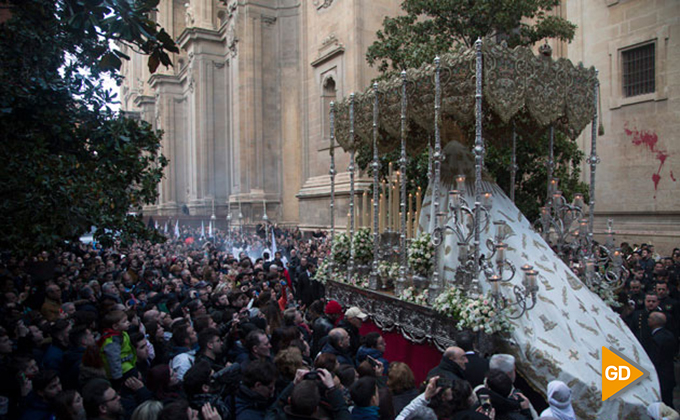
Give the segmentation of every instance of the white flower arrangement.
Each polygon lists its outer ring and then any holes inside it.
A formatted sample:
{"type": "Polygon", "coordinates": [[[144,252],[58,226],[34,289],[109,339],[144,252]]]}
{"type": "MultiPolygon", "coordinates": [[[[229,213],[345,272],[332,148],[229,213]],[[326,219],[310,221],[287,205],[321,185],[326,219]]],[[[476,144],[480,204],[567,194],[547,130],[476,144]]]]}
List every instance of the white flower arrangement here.
{"type": "Polygon", "coordinates": [[[334,273],[330,273],[329,266],[329,262],[330,258],[325,258],[320,261],[316,271],[312,279],[318,281],[323,284],[326,284],[329,279],[335,278],[334,273]]]}
{"type": "Polygon", "coordinates": [[[412,240],[408,248],[408,264],[412,272],[421,276],[428,276],[433,268],[433,259],[435,250],[431,238],[431,234],[425,233],[412,240]]]}
{"type": "Polygon", "coordinates": [[[336,265],[332,273],[329,266],[331,259],[327,257],[320,261],[312,280],[316,280],[322,284],[326,284],[328,280],[339,281],[343,281],[343,276],[340,268],[336,265]]]}
{"type": "Polygon", "coordinates": [[[345,233],[337,233],[334,237],[332,246],[334,259],[336,266],[342,266],[347,264],[350,258],[350,254],[351,242],[349,236],[345,233]]]}
{"type": "Polygon", "coordinates": [[[612,308],[617,308],[623,305],[617,300],[613,289],[605,285],[598,283],[593,283],[591,284],[586,283],[590,290],[598,295],[604,302],[606,304],[612,308]]]}
{"type": "Polygon", "coordinates": [[[411,286],[406,288],[399,297],[400,299],[405,301],[414,303],[423,306],[427,306],[428,299],[429,297],[429,293],[427,289],[419,293],[415,287],[411,286]]]}
{"type": "Polygon", "coordinates": [[[354,250],[354,256],[355,264],[362,265],[368,264],[373,258],[373,239],[369,228],[362,228],[357,231],[352,239],[352,246],[354,250]]]}
{"type": "Polygon", "coordinates": [[[494,305],[493,300],[490,294],[482,295],[476,298],[467,298],[457,287],[451,287],[450,289],[442,293],[436,298],[433,306],[435,310],[458,321],[456,327],[459,329],[469,329],[475,332],[480,331],[489,335],[497,333],[507,333],[512,331],[512,326],[504,311],[499,311],[494,305]]]}
{"type": "Polygon", "coordinates": [[[400,263],[390,263],[385,261],[381,261],[378,266],[378,273],[383,281],[390,279],[395,279],[399,277],[400,263]]]}
{"type": "Polygon", "coordinates": [[[365,276],[353,275],[349,280],[349,284],[356,287],[367,289],[369,288],[369,277],[365,276]]]}

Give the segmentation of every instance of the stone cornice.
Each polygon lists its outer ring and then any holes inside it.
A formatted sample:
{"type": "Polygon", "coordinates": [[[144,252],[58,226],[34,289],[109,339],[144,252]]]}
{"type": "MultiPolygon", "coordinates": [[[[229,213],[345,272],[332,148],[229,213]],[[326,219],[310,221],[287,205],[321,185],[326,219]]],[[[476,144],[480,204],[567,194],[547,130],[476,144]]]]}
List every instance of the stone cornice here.
{"type": "Polygon", "coordinates": [[[186,49],[187,45],[192,42],[203,41],[221,43],[224,41],[225,37],[223,32],[219,30],[214,30],[195,27],[193,28],[187,28],[182,32],[177,40],[177,43],[181,48],[186,49]]]}
{"type": "Polygon", "coordinates": [[[156,99],[152,96],[148,95],[138,95],[134,100],[134,104],[139,107],[140,107],[145,104],[154,104],[156,99]]]}
{"type": "Polygon", "coordinates": [[[181,83],[180,79],[176,75],[162,74],[153,74],[149,79],[149,85],[155,89],[157,85],[164,84],[171,84],[180,85],[181,83]]]}

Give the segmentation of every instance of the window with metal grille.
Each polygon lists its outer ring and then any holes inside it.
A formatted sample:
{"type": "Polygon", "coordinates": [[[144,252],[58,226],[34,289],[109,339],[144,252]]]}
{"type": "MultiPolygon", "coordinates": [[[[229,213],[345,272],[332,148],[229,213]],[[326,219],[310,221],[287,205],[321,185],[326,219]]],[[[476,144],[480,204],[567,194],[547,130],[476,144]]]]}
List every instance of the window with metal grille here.
{"type": "Polygon", "coordinates": [[[655,43],[651,43],[642,46],[626,50],[622,52],[623,76],[623,92],[626,97],[630,97],[655,92],[655,43]]]}

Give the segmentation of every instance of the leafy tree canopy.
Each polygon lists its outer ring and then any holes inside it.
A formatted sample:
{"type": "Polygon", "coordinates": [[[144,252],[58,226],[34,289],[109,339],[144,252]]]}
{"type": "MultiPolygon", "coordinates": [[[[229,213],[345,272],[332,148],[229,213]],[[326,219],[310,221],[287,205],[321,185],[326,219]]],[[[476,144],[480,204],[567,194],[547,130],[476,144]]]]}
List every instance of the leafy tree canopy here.
{"type": "MultiPolygon", "coordinates": [[[[548,13],[560,4],[560,0],[404,0],[402,4],[404,15],[384,18],[383,28],[377,32],[377,39],[368,49],[366,57],[369,64],[377,67],[385,78],[403,69],[416,67],[432,62],[435,56],[473,45],[477,38],[493,36],[506,41],[510,47],[521,45],[527,46],[551,38],[569,42],[573,39],[576,26],[563,18],[548,13]]],[[[531,221],[538,216],[539,208],[546,196],[547,180],[546,162],[548,153],[547,130],[531,126],[523,115],[516,118],[525,131],[518,133],[517,150],[516,204],[531,221]]],[[[488,151],[485,160],[486,170],[496,178],[503,189],[509,191],[509,171],[511,159],[511,127],[499,125],[499,119],[486,117],[483,129],[488,151]]],[[[580,165],[584,156],[574,143],[561,134],[555,134],[555,176],[560,178],[560,187],[568,200],[576,192],[584,193],[587,202],[587,186],[580,181],[580,165]]],[[[408,188],[427,187],[427,153],[423,152],[411,158],[407,168],[408,188]]],[[[372,150],[360,150],[357,161],[364,170],[372,158],[372,150]]],[[[393,151],[381,156],[381,161],[396,161],[398,153],[393,151]]],[[[468,127],[467,138],[474,139],[474,127],[468,127]]],[[[385,177],[387,164],[382,164],[380,177],[385,177]]],[[[429,140],[416,139],[421,143],[429,140]]]]}
{"type": "Polygon", "coordinates": [[[530,45],[547,38],[554,38],[564,41],[572,41],[576,26],[563,18],[546,14],[560,4],[560,0],[403,0],[402,8],[406,14],[395,17],[385,17],[382,30],[377,31],[377,39],[368,49],[366,57],[371,66],[377,65],[381,72],[419,67],[426,62],[430,63],[436,55],[452,51],[461,46],[471,47],[477,38],[495,35],[505,39],[510,47],[521,45],[530,45]]]}
{"type": "Polygon", "coordinates": [[[30,254],[75,240],[94,226],[98,228],[95,237],[108,243],[117,235],[123,240],[133,237],[153,237],[154,233],[145,229],[141,219],[128,212],[154,202],[166,160],[160,153],[160,134],[149,125],[114,113],[109,106],[116,97],[103,87],[102,76],[106,73],[119,80],[118,70],[126,56],[112,46],[112,40],[149,55],[149,67],[152,72],[161,64],[170,65],[169,53],[179,52],[172,39],[149,18],[159,0],[14,0],[0,3],[8,13],[0,23],[0,131],[0,178],[0,224],[3,234],[0,238],[0,250],[9,250],[19,254],[30,254]]]}

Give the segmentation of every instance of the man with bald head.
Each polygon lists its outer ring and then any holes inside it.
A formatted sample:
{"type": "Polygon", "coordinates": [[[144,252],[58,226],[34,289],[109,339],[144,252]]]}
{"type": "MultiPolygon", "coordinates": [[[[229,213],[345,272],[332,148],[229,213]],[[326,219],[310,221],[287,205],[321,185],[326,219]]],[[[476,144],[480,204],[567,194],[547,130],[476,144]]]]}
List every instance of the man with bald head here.
{"type": "Polygon", "coordinates": [[[349,351],[350,347],[350,337],[346,330],[342,328],[334,328],[329,333],[327,342],[323,347],[320,354],[327,353],[335,355],[339,364],[346,364],[354,366],[354,360],[353,355],[351,355],[349,351]]]}
{"type": "Polygon", "coordinates": [[[660,384],[662,400],[668,407],[673,407],[673,389],[675,385],[674,362],[674,356],[677,350],[676,340],[672,332],[665,328],[667,320],[666,316],[663,312],[653,311],[648,318],[648,325],[652,332],[652,345],[650,349],[649,355],[656,369],[660,384]]]}
{"type": "Polygon", "coordinates": [[[446,378],[452,382],[455,380],[466,380],[465,374],[465,370],[468,360],[465,351],[459,347],[454,346],[446,349],[442,357],[440,364],[429,372],[427,376],[428,379],[437,376],[446,378]]]}

